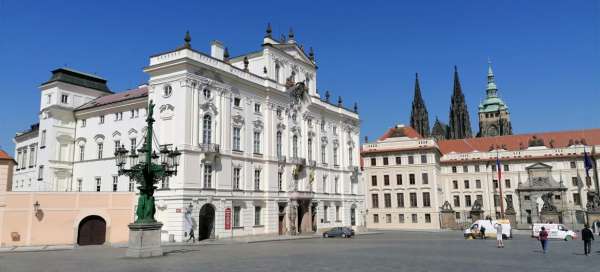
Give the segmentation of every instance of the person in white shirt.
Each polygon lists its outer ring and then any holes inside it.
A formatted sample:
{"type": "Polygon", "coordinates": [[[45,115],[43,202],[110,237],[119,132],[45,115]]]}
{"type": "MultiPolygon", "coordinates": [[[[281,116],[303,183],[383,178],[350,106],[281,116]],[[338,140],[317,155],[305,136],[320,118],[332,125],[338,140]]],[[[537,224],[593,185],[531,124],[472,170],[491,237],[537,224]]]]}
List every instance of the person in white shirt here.
{"type": "Polygon", "coordinates": [[[498,248],[502,248],[504,247],[503,240],[503,236],[502,232],[503,228],[502,224],[496,223],[495,226],[494,225],[496,231],[497,245],[498,248]]]}

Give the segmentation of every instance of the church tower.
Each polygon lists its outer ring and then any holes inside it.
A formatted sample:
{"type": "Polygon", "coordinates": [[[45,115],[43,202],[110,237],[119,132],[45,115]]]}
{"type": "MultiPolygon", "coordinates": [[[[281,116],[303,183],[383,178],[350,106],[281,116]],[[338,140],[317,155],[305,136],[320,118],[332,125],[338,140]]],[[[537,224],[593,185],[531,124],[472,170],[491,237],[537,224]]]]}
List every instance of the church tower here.
{"type": "Polygon", "coordinates": [[[420,88],[418,74],[416,74],[415,84],[414,91],[414,96],[412,104],[411,116],[410,123],[411,127],[415,129],[422,137],[429,137],[429,127],[428,112],[426,108],[425,104],[422,98],[420,88]]]}
{"type": "Polygon", "coordinates": [[[454,68],[454,87],[453,94],[451,100],[451,104],[449,116],[449,124],[448,139],[458,139],[471,138],[472,136],[469,113],[461,87],[456,66],[454,68]]]}
{"type": "Polygon", "coordinates": [[[512,135],[512,128],[508,108],[504,102],[498,97],[498,90],[496,86],[493,72],[491,62],[488,62],[488,68],[486,96],[485,100],[480,103],[478,115],[479,119],[479,131],[478,136],[481,137],[512,135]]]}

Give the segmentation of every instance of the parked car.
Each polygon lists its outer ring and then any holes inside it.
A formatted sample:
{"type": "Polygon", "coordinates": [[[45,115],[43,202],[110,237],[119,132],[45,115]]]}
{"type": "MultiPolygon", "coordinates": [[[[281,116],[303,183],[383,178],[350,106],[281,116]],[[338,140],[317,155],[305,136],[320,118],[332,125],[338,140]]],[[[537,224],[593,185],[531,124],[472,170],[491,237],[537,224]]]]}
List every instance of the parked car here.
{"type": "Polygon", "coordinates": [[[496,232],[495,225],[500,224],[503,226],[502,231],[502,235],[503,239],[508,239],[512,238],[512,229],[509,221],[505,219],[494,220],[490,220],[486,219],[487,220],[477,220],[466,229],[464,231],[464,237],[467,238],[474,238],[472,239],[482,238],[480,233],[481,227],[485,227],[485,236],[488,238],[496,238],[496,232]]]}
{"type": "Polygon", "coordinates": [[[567,229],[565,225],[559,224],[554,224],[534,223],[532,229],[532,237],[537,238],[541,229],[541,227],[545,227],[545,229],[548,233],[548,238],[553,239],[559,239],[567,241],[573,239],[577,239],[577,234],[573,231],[567,229]]]}
{"type": "Polygon", "coordinates": [[[331,229],[324,232],[323,233],[323,238],[334,237],[352,238],[355,234],[354,230],[348,227],[335,227],[331,229]]]}

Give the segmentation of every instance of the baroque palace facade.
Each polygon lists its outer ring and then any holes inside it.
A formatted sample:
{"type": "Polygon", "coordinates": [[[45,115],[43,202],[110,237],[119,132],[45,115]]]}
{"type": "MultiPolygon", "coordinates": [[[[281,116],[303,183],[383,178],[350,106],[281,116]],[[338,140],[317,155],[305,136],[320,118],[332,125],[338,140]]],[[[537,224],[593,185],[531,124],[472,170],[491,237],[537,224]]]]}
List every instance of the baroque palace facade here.
{"type": "Polygon", "coordinates": [[[513,135],[508,108],[498,95],[491,63],[488,67],[486,97],[478,107],[479,131],[474,139],[471,129],[468,111],[456,68],[454,72],[454,85],[449,116],[450,124],[446,125],[437,119],[430,134],[427,109],[422,98],[418,76],[415,82],[415,89],[409,126],[399,125],[390,129],[376,141],[363,144],[361,151],[364,169],[363,174],[367,188],[367,223],[369,227],[382,228],[437,229],[446,227],[455,228],[479,218],[500,218],[502,205],[505,213],[515,226],[525,228],[536,222],[552,221],[579,226],[585,222],[586,211],[598,211],[598,199],[592,195],[598,186],[597,164],[600,157],[595,154],[595,150],[600,147],[600,129],[594,129],[513,135]],[[584,159],[585,150],[590,155],[594,165],[588,176],[585,170],[584,159]],[[447,225],[450,212],[452,224],[447,225]],[[498,181],[498,170],[502,175],[498,181]],[[501,162],[497,170],[497,160],[501,162]],[[504,193],[501,200],[500,189],[504,193]]]}
{"type": "Polygon", "coordinates": [[[260,50],[232,58],[222,42],[212,41],[209,55],[192,48],[190,35],[186,34],[183,45],[174,50],[152,56],[144,71],[149,77],[148,83],[131,90],[115,93],[108,89],[106,79],[64,68],[53,70],[51,79],[41,85],[40,122],[14,137],[16,162],[12,191],[136,191],[136,185],[126,178],[118,175],[114,160],[114,148],[123,144],[128,149],[141,147],[144,138],[146,107],[151,99],[155,104],[155,145],[171,144],[183,153],[177,175],[156,185],[157,219],[164,223],[162,240],[184,240],[184,214],[189,208],[194,214],[193,224],[200,238],[221,238],[234,236],[272,233],[289,234],[313,232],[321,228],[336,226],[358,226],[363,224],[364,190],[359,177],[359,119],[356,103],[352,110],[343,106],[341,96],[332,104],[328,92],[323,96],[317,92],[317,68],[313,50],[308,53],[296,42],[293,32],[279,39],[272,38],[270,24],[260,50]]]}
{"type": "MultiPolygon", "coordinates": [[[[440,141],[422,137],[411,127],[399,125],[387,131],[379,140],[362,145],[362,154],[364,161],[364,177],[367,184],[367,226],[376,228],[438,229],[443,226],[440,221],[441,213],[451,208],[458,223],[470,223],[476,199],[480,203],[483,216],[500,217],[500,185],[504,196],[503,203],[507,214],[514,212],[516,226],[523,227],[542,221],[543,194],[549,192],[553,193],[553,204],[559,214],[555,222],[571,225],[584,224],[587,204],[587,193],[595,190],[594,171],[590,171],[590,179],[586,178],[584,166],[584,149],[589,153],[594,148],[600,148],[600,129],[527,134],[440,141]],[[496,161],[497,156],[500,160],[502,180],[498,180],[496,161]]],[[[599,164],[600,157],[596,155],[592,158],[599,164]]]]}

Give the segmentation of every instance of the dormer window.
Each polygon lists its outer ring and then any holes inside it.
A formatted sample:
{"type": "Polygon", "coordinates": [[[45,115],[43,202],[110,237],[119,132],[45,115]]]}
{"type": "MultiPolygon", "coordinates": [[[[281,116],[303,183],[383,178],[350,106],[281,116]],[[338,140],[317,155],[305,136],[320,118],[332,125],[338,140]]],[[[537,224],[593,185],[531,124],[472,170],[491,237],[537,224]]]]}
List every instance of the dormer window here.
{"type": "Polygon", "coordinates": [[[205,98],[206,99],[210,99],[211,95],[211,91],[209,89],[205,89],[203,90],[203,94],[205,98]]]}
{"type": "Polygon", "coordinates": [[[50,94],[48,94],[47,97],[47,104],[50,104],[51,102],[52,95],[50,94]]]}
{"type": "Polygon", "coordinates": [[[170,85],[166,85],[165,87],[164,85],[163,92],[163,97],[170,97],[172,93],[172,87],[170,85]]]}
{"type": "Polygon", "coordinates": [[[66,104],[68,103],[68,95],[64,94],[61,96],[61,103],[66,104]]]}

